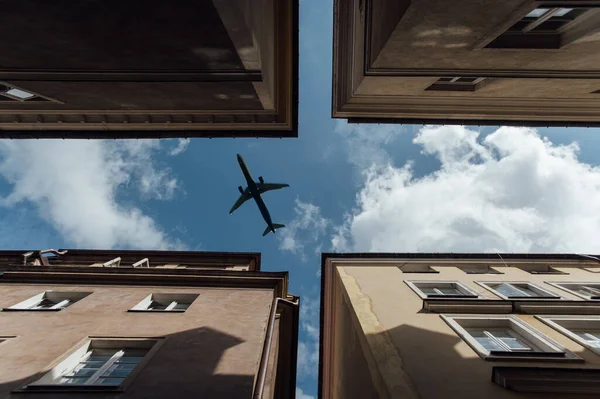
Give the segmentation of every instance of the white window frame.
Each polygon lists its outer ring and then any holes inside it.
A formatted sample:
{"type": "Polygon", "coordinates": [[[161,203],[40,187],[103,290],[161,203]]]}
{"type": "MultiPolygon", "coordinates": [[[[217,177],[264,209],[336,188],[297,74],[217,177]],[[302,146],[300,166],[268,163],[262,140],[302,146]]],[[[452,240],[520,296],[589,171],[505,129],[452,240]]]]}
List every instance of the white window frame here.
{"type": "Polygon", "coordinates": [[[600,332],[600,316],[595,316],[589,315],[584,316],[560,315],[541,316],[537,315],[534,317],[562,334],[568,337],[582,346],[600,355],[600,348],[592,346],[586,341],[572,331],[573,330],[596,330],[600,332]]]}
{"type": "Polygon", "coordinates": [[[473,299],[481,297],[480,295],[469,287],[462,283],[457,281],[437,280],[420,280],[418,281],[410,280],[403,281],[416,293],[423,299],[460,299],[469,298],[473,299]],[[424,285],[428,285],[435,289],[435,285],[451,285],[455,289],[465,294],[460,296],[456,295],[444,295],[440,293],[440,295],[431,296],[422,291],[420,286],[424,285]]]}
{"type": "Polygon", "coordinates": [[[186,311],[200,294],[180,293],[151,293],[131,309],[129,309],[129,312],[163,312],[182,313],[186,311]],[[161,303],[164,307],[166,303],[166,309],[148,309],[153,302],[161,303]],[[189,305],[184,309],[174,309],[179,304],[184,304],[189,305]]]}
{"type": "Polygon", "coordinates": [[[561,300],[565,298],[560,295],[541,287],[538,285],[530,282],[524,281],[476,281],[475,283],[479,285],[501,298],[507,300],[561,300]],[[533,290],[531,291],[542,293],[546,295],[546,297],[531,296],[515,297],[508,297],[497,291],[489,285],[492,284],[509,284],[513,285],[515,289],[519,290],[519,287],[514,285],[527,285],[528,289],[533,290]]]}
{"type": "Polygon", "coordinates": [[[580,298],[585,299],[591,301],[596,301],[600,300],[600,283],[580,282],[550,282],[546,281],[545,283],[564,291],[568,292],[580,298]],[[586,286],[586,285],[590,286],[594,285],[597,286],[598,292],[598,298],[592,298],[592,295],[586,295],[576,291],[571,288],[563,286],[566,285],[573,285],[586,286]]]}
{"type": "Polygon", "coordinates": [[[84,390],[99,391],[121,391],[128,385],[143,368],[163,343],[164,338],[124,338],[102,337],[89,337],[68,354],[50,366],[48,371],[40,378],[33,380],[17,391],[25,392],[30,391],[79,391],[84,390]],[[65,384],[59,382],[65,375],[73,370],[93,349],[121,349],[110,358],[87,382],[83,384],[65,384]],[[119,385],[111,385],[95,384],[102,374],[119,359],[125,349],[147,349],[146,353],[140,362],[124,379],[119,385]]]}
{"type": "Polygon", "coordinates": [[[453,331],[454,330],[483,360],[522,360],[540,361],[540,360],[577,362],[583,359],[563,347],[527,323],[513,315],[471,315],[443,314],[439,315],[453,331]],[[510,330],[518,337],[523,338],[527,344],[533,344],[536,350],[532,351],[491,351],[482,346],[475,338],[468,333],[467,328],[497,329],[501,328],[510,330]]]}
{"type": "Polygon", "coordinates": [[[28,299],[11,306],[9,308],[5,308],[2,310],[21,311],[60,311],[72,305],[91,294],[93,293],[91,292],[69,291],[61,292],[47,290],[28,299]],[[55,304],[53,306],[46,308],[36,308],[39,304],[47,299],[55,304]]]}

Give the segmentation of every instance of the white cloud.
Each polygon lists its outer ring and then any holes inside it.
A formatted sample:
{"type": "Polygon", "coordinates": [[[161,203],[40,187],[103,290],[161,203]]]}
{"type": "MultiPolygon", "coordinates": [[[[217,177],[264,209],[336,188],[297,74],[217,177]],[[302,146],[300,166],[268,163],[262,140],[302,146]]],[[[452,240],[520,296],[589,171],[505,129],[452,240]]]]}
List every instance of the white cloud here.
{"type": "Polygon", "coordinates": [[[304,392],[301,388],[297,387],[296,390],[296,399],[315,399],[315,396],[309,395],[304,393],[304,392]]]}
{"type": "Polygon", "coordinates": [[[307,296],[302,296],[300,310],[300,330],[305,333],[306,339],[301,340],[298,344],[298,376],[300,380],[317,377],[319,354],[319,320],[320,310],[318,297],[307,296]]]}
{"type": "Polygon", "coordinates": [[[317,377],[318,371],[319,352],[318,341],[304,341],[300,340],[298,344],[297,359],[298,380],[305,380],[317,377]]]}
{"type": "Polygon", "coordinates": [[[436,157],[442,165],[440,169],[421,178],[415,178],[410,162],[399,168],[384,162],[365,169],[366,182],[357,196],[356,208],[350,213],[333,238],[332,245],[336,251],[430,251],[434,252],[457,251],[490,252],[599,252],[600,245],[600,168],[579,162],[577,144],[556,145],[541,137],[532,129],[503,127],[481,140],[478,132],[459,126],[423,127],[414,140],[415,144],[422,146],[424,154],[436,157]]]}
{"type": "Polygon", "coordinates": [[[187,148],[191,142],[191,139],[187,138],[180,138],[179,140],[178,138],[177,146],[169,151],[169,155],[174,156],[178,155],[184,152],[187,148]]]}
{"type": "Polygon", "coordinates": [[[326,232],[330,222],[322,216],[319,207],[307,202],[303,202],[296,198],[294,210],[295,216],[293,220],[287,224],[285,228],[280,230],[281,234],[278,237],[280,241],[280,250],[285,251],[289,251],[295,254],[300,255],[303,260],[306,260],[304,250],[307,244],[317,244],[320,238],[324,236],[326,232]]]}
{"type": "Polygon", "coordinates": [[[0,205],[16,211],[21,206],[33,205],[41,217],[68,241],[78,247],[108,248],[119,247],[132,247],[154,249],[171,248],[181,246],[176,241],[170,240],[153,219],[143,213],[138,207],[121,205],[117,200],[118,189],[122,186],[132,185],[137,188],[142,196],[150,198],[167,199],[172,197],[178,182],[167,169],[158,167],[153,155],[159,150],[160,144],[158,140],[127,140],[109,141],[87,140],[1,140],[0,145],[0,175],[11,185],[12,191],[0,200],[0,205]]]}
{"type": "MultiPolygon", "coordinates": [[[[350,163],[360,168],[367,168],[374,164],[381,164],[389,161],[390,157],[385,147],[391,145],[397,138],[401,134],[406,131],[405,127],[393,124],[351,124],[344,120],[338,120],[335,128],[335,132],[343,137],[343,143],[347,143],[348,157],[350,163]]],[[[340,142],[336,142],[337,148],[340,142]]]]}

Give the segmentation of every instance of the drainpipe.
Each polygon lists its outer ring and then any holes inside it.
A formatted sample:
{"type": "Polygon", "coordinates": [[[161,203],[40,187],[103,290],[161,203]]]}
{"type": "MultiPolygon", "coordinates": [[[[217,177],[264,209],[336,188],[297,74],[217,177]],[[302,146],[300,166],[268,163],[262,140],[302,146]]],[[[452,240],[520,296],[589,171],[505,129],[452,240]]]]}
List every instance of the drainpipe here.
{"type": "Polygon", "coordinates": [[[298,306],[298,304],[282,298],[276,298],[273,302],[269,318],[269,323],[267,327],[267,330],[263,347],[262,354],[257,377],[257,380],[254,391],[253,399],[262,399],[263,395],[266,378],[266,374],[271,348],[271,343],[276,316],[277,309],[279,302],[293,306],[298,306]]]}

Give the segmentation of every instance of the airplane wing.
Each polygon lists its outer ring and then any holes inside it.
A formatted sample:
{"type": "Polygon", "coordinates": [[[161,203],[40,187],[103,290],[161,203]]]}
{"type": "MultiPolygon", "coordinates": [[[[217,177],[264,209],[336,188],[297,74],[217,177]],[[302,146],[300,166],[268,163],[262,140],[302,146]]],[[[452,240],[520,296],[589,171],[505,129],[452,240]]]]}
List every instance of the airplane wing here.
{"type": "Polygon", "coordinates": [[[259,194],[261,194],[267,191],[279,189],[287,187],[290,185],[286,184],[265,183],[259,183],[258,182],[257,187],[259,194]]]}
{"type": "Polygon", "coordinates": [[[246,189],[243,194],[242,193],[235,204],[234,204],[229,213],[231,214],[232,213],[238,208],[246,201],[252,198],[250,194],[248,189],[246,189]]]}

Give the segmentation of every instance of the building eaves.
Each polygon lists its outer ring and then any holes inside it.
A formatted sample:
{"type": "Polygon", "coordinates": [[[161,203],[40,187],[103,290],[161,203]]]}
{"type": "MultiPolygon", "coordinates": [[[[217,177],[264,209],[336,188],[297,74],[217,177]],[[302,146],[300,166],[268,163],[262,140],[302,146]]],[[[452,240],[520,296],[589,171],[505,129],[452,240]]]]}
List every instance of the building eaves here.
{"type": "MultiPolygon", "coordinates": [[[[400,124],[435,125],[454,125],[477,126],[505,126],[528,127],[600,127],[600,122],[588,121],[570,121],[526,120],[520,121],[516,120],[488,119],[459,119],[441,118],[437,119],[427,118],[386,118],[355,117],[347,119],[348,123],[355,124],[400,124]]],[[[347,118],[337,116],[332,117],[336,119],[345,119],[347,118]]]]}

